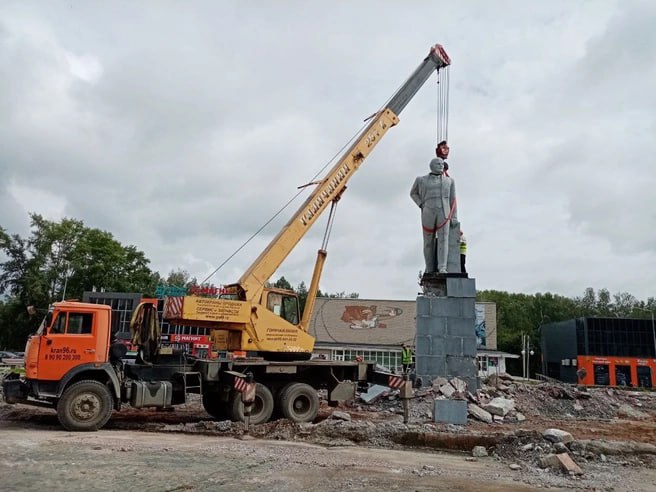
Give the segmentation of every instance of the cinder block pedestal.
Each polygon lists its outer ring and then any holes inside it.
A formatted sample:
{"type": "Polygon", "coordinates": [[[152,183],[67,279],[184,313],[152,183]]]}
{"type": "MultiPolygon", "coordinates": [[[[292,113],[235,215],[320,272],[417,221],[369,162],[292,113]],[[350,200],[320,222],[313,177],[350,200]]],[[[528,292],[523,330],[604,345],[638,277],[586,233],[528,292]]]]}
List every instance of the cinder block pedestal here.
{"type": "Polygon", "coordinates": [[[468,390],[472,392],[478,390],[478,366],[476,358],[475,311],[475,279],[459,277],[441,277],[432,279],[424,288],[426,293],[417,297],[416,340],[416,372],[424,385],[432,385],[432,380],[439,376],[448,378],[459,377],[467,383],[468,390]]]}

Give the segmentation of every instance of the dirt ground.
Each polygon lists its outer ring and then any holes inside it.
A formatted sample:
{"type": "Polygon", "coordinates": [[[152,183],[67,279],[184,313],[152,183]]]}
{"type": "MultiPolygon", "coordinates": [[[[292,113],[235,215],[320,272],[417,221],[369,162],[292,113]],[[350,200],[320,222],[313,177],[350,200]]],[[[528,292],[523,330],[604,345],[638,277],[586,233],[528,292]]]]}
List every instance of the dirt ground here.
{"type": "Polygon", "coordinates": [[[492,462],[467,462],[462,456],[352,447],[327,448],[304,443],[251,440],[208,436],[104,430],[93,434],[74,434],[56,430],[46,430],[22,426],[3,426],[0,456],[0,481],[3,490],[140,490],[147,491],[206,490],[282,491],[291,490],[456,490],[515,491],[532,490],[531,486],[513,481],[513,476],[503,464],[492,462]]]}
{"type": "MultiPolygon", "coordinates": [[[[114,414],[105,430],[93,433],[69,433],[59,427],[54,411],[20,405],[0,405],[0,490],[142,490],[146,491],[205,490],[285,491],[306,490],[328,491],[351,490],[446,490],[518,491],[548,488],[558,490],[655,491],[656,484],[656,456],[611,456],[604,461],[591,457],[576,457],[585,472],[581,477],[538,468],[522,448],[525,443],[539,442],[542,429],[555,426],[585,436],[615,436],[618,428],[625,426],[612,421],[581,422],[568,426],[561,420],[532,418],[519,428],[508,423],[490,426],[472,421],[465,427],[420,423],[403,424],[402,417],[394,412],[351,409],[352,421],[342,421],[329,418],[331,410],[324,408],[320,423],[299,425],[283,420],[252,427],[250,439],[241,439],[244,429],[241,423],[212,421],[197,403],[170,412],[128,409],[114,414]],[[471,448],[477,444],[486,445],[492,455],[482,458],[471,458],[471,448]],[[447,453],[436,449],[452,449],[447,453]]],[[[635,431],[652,440],[656,421],[630,422],[635,431]]]]}

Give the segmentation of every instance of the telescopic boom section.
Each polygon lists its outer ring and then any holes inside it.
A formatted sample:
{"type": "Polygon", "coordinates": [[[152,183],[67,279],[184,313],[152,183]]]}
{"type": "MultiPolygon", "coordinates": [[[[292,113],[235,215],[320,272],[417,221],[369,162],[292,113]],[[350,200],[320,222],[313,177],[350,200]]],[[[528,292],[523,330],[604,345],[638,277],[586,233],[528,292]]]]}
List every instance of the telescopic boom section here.
{"type": "Polygon", "coordinates": [[[360,133],[355,142],[341,157],[289,221],[242,276],[237,285],[242,289],[246,300],[259,301],[264,285],[270,278],[330,203],[341,195],[348,181],[390,128],[398,123],[398,116],[430,76],[436,71],[449,65],[451,61],[441,45],[438,44],[431,48],[429,54],[384,107],[374,117],[368,126],[360,133]]]}

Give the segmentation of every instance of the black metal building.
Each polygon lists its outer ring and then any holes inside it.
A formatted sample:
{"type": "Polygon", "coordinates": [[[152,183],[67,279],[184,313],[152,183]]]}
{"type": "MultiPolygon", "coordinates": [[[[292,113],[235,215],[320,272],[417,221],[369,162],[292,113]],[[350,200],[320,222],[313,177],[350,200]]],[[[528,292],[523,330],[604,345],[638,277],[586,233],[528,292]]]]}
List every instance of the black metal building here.
{"type": "Polygon", "coordinates": [[[566,382],[593,385],[648,387],[656,387],[656,328],[653,320],[625,318],[579,318],[561,322],[545,324],[541,328],[542,368],[545,375],[566,382]]]}

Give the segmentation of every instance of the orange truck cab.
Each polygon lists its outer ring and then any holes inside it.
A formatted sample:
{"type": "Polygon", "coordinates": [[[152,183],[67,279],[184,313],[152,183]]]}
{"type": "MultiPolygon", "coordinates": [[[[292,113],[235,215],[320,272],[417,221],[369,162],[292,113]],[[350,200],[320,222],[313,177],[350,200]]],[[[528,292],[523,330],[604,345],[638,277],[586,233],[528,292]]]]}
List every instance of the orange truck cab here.
{"type": "Polygon", "coordinates": [[[25,350],[25,370],[27,379],[39,383],[44,393],[55,391],[54,384],[59,385],[76,373],[87,369],[96,370],[101,369],[104,363],[108,363],[108,355],[110,343],[110,326],[111,308],[105,305],[70,302],[57,303],[55,309],[49,312],[41,324],[36,334],[29,337],[25,350]]]}

